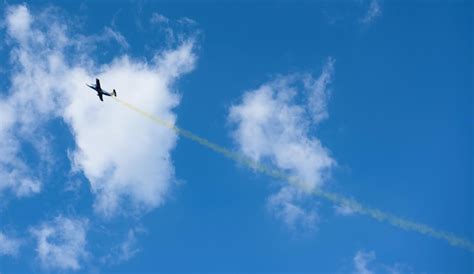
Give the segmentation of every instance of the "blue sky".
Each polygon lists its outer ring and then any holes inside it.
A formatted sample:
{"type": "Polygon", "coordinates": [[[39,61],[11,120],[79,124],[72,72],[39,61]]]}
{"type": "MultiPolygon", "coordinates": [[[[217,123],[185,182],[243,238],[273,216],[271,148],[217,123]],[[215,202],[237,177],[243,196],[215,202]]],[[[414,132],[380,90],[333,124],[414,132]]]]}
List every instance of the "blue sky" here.
{"type": "Polygon", "coordinates": [[[316,188],[350,197],[365,206],[451,233],[470,243],[474,242],[472,166],[472,96],[473,84],[472,3],[468,1],[415,2],[359,0],[349,1],[246,2],[92,1],[25,2],[5,1],[1,4],[0,87],[0,273],[41,272],[47,273],[122,272],[311,272],[376,273],[446,272],[467,273],[473,272],[473,251],[416,231],[408,231],[311,194],[316,188]],[[258,173],[147,119],[108,97],[102,102],[83,84],[99,77],[104,88],[117,90],[119,99],[262,164],[269,165],[301,180],[296,186],[258,173]]]}

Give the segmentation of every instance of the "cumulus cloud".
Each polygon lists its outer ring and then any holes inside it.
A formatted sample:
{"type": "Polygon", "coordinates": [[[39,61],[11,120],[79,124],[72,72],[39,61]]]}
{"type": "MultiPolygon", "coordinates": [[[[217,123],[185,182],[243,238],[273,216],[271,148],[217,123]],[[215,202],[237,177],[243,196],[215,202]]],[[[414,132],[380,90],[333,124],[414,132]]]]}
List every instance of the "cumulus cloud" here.
{"type": "Polygon", "coordinates": [[[44,223],[37,227],[31,229],[31,233],[35,237],[37,244],[36,250],[38,259],[42,267],[50,269],[69,270],[77,271],[81,269],[81,263],[87,259],[88,253],[86,249],[87,242],[86,238],[88,223],[87,219],[76,219],[59,216],[50,221],[44,223]]]}
{"type": "MultiPolygon", "coordinates": [[[[169,155],[177,140],[175,133],[165,128],[158,127],[132,112],[109,100],[103,104],[98,104],[96,96],[81,96],[73,100],[65,109],[64,117],[71,126],[76,140],[77,148],[73,155],[73,161],[76,167],[83,171],[90,182],[93,190],[97,195],[96,210],[106,215],[113,213],[120,204],[130,202],[136,207],[152,208],[161,204],[174,176],[174,169],[169,155]]],[[[177,62],[183,62],[182,58],[190,57],[189,48],[185,45],[176,51],[166,53],[156,59],[154,67],[143,63],[137,63],[125,57],[116,60],[106,68],[104,72],[98,75],[103,86],[112,85],[117,86],[117,92],[121,98],[173,123],[177,116],[171,111],[179,102],[179,96],[170,90],[171,82],[193,61],[178,66],[177,62]]],[[[77,86],[78,90],[85,89],[77,86]]]]}
{"type": "MultiPolygon", "coordinates": [[[[53,14],[32,15],[25,5],[8,8],[7,17],[7,31],[11,46],[10,52],[13,68],[11,76],[12,83],[7,97],[0,99],[1,111],[7,114],[0,117],[5,122],[0,127],[0,148],[8,153],[0,153],[0,177],[11,178],[8,184],[2,183],[0,190],[7,188],[14,189],[19,196],[40,191],[40,184],[28,171],[28,164],[22,161],[20,155],[21,143],[17,140],[17,136],[24,136],[25,141],[31,141],[44,123],[53,119],[62,119],[67,123],[74,138],[76,146],[70,154],[73,168],[86,176],[96,197],[94,208],[104,216],[113,216],[126,207],[138,210],[152,209],[162,204],[174,179],[174,168],[169,154],[176,144],[177,136],[174,132],[156,126],[132,112],[123,108],[111,99],[100,102],[94,92],[85,86],[85,82],[94,82],[96,77],[100,78],[103,89],[116,89],[119,97],[173,123],[177,120],[173,110],[179,103],[180,98],[173,85],[179,77],[193,69],[195,64],[194,43],[192,39],[184,40],[174,48],[159,52],[150,60],[136,60],[125,54],[118,56],[106,64],[96,64],[89,49],[82,47],[82,43],[101,43],[93,37],[72,33],[73,27],[53,14]]],[[[109,39],[117,39],[116,34],[109,39]]]]}
{"type": "Polygon", "coordinates": [[[21,240],[10,235],[8,235],[2,232],[0,232],[0,255],[5,256],[17,256],[19,251],[20,245],[21,247],[22,242],[21,240]]]}
{"type": "Polygon", "coordinates": [[[366,13],[364,16],[361,20],[362,23],[364,24],[368,24],[372,23],[375,19],[381,15],[382,11],[378,0],[370,0],[370,2],[366,13]]]}
{"type": "Polygon", "coordinates": [[[253,90],[244,93],[241,103],[231,106],[229,113],[229,119],[234,128],[232,135],[241,152],[255,161],[267,161],[286,171],[300,179],[300,186],[289,186],[283,189],[269,199],[269,205],[275,209],[276,216],[288,223],[315,221],[317,219],[313,210],[304,210],[296,204],[303,197],[300,193],[309,192],[322,185],[326,179],[331,168],[335,163],[328,151],[316,137],[310,135],[310,128],[327,117],[327,88],[333,73],[333,60],[329,59],[320,76],[316,80],[309,75],[302,75],[282,76],[253,90]],[[300,103],[296,102],[299,97],[306,98],[300,103]]]}

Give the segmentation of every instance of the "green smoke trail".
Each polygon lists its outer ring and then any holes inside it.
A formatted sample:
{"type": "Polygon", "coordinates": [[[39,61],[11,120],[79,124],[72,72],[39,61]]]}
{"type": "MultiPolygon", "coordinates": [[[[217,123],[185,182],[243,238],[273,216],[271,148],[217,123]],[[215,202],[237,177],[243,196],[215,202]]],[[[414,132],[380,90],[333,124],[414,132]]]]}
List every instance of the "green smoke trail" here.
{"type": "MultiPolygon", "coordinates": [[[[321,190],[319,189],[310,192],[314,195],[325,199],[342,206],[350,208],[351,210],[360,214],[368,216],[380,222],[386,222],[394,226],[407,231],[412,231],[438,239],[446,242],[453,246],[462,248],[474,253],[474,245],[470,240],[460,237],[448,232],[434,229],[427,225],[408,220],[377,209],[364,206],[355,200],[336,193],[321,190]]],[[[179,135],[189,139],[222,155],[228,158],[246,166],[254,170],[267,175],[275,179],[285,181],[297,186],[301,186],[303,182],[294,176],[289,176],[278,169],[272,168],[254,161],[240,154],[231,151],[207,140],[189,131],[180,128],[170,123],[115,97],[111,97],[123,105],[156,123],[175,131],[179,135]]]]}

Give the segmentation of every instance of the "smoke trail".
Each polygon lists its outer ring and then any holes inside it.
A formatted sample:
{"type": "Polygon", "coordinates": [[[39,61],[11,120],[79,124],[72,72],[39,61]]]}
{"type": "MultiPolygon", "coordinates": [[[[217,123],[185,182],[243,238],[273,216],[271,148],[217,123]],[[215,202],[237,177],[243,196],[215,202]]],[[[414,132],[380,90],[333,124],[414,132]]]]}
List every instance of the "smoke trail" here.
{"type": "MultiPolygon", "coordinates": [[[[380,222],[386,222],[394,226],[407,231],[412,231],[438,239],[446,242],[453,246],[462,248],[474,253],[474,245],[470,240],[460,237],[448,232],[437,230],[426,225],[408,220],[377,209],[364,206],[355,200],[336,193],[325,191],[318,189],[310,192],[316,196],[323,198],[341,206],[348,207],[355,212],[368,216],[380,222]]],[[[289,176],[280,170],[272,168],[254,161],[240,154],[231,151],[225,148],[211,142],[189,131],[180,128],[168,122],[138,108],[116,97],[111,97],[126,107],[144,116],[157,123],[174,131],[178,134],[210,149],[220,154],[252,169],[276,179],[285,181],[297,186],[303,185],[301,180],[293,176],[289,176]]]]}

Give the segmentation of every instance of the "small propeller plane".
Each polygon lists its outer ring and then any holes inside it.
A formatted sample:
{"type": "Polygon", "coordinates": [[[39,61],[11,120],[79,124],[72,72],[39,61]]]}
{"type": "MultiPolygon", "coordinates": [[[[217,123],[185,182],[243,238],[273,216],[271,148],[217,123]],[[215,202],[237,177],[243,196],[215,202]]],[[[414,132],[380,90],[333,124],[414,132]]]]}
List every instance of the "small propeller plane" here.
{"type": "Polygon", "coordinates": [[[93,85],[85,84],[89,87],[97,92],[97,96],[99,97],[102,102],[103,100],[103,96],[112,96],[117,97],[117,94],[115,89],[114,88],[112,93],[111,93],[104,90],[101,87],[99,79],[96,79],[96,83],[95,85],[91,84],[93,85]]]}

